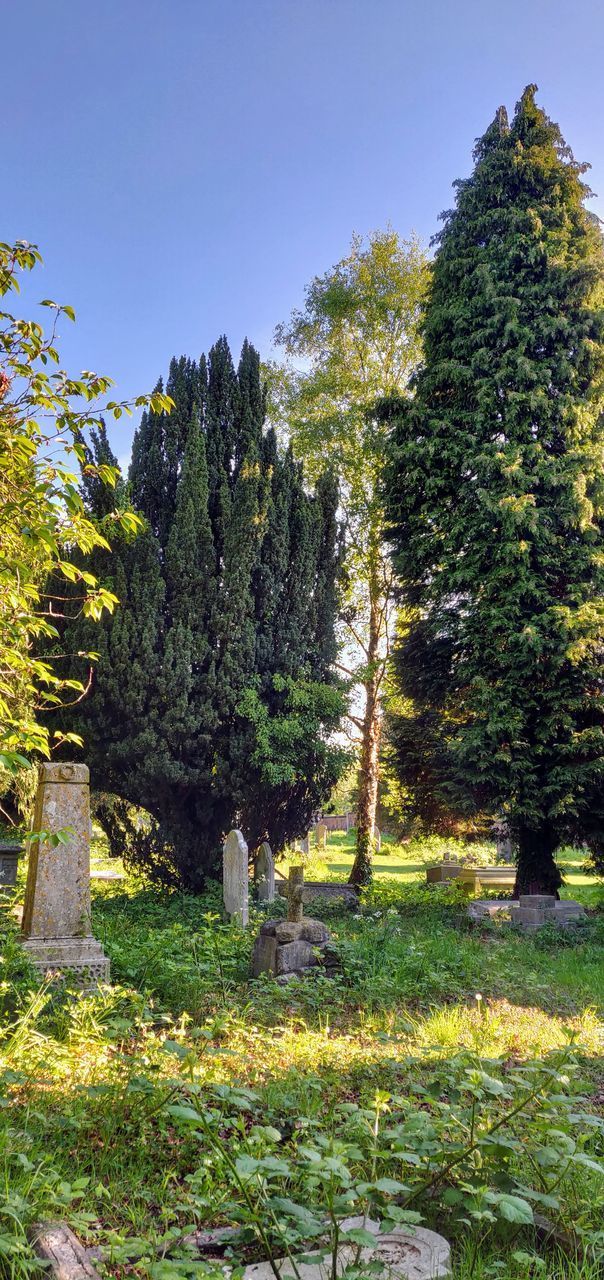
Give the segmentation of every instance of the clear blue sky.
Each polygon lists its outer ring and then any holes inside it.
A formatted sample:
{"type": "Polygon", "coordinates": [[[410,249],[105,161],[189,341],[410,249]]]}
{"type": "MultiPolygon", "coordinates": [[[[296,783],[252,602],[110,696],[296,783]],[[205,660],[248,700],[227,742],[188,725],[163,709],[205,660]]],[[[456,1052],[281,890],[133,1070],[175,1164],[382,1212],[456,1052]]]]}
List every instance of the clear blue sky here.
{"type": "MultiPolygon", "coordinates": [[[[604,5],[598,0],[223,0],[5,0],[2,15],[2,239],[26,238],[39,244],[45,260],[31,295],[72,303],[79,314],[76,329],[64,321],[62,351],[71,373],[87,367],[114,376],[120,397],[150,389],[174,352],[197,355],[225,331],[236,355],[245,334],[267,355],[274,325],[300,303],[305,283],[344,254],[353,231],[364,233],[390,223],[404,236],[414,228],[426,241],[438,227],[438,213],[452,203],[451,182],[470,171],[472,140],[485,129],[501,102],[512,108],[526,83],[537,82],[540,103],[558,123],[578,158],[592,162],[591,185],[604,196],[603,119],[604,5]]],[[[132,425],[112,428],[113,445],[122,457],[128,453],[132,425]]],[[[604,216],[604,199],[591,206],[604,216]]]]}

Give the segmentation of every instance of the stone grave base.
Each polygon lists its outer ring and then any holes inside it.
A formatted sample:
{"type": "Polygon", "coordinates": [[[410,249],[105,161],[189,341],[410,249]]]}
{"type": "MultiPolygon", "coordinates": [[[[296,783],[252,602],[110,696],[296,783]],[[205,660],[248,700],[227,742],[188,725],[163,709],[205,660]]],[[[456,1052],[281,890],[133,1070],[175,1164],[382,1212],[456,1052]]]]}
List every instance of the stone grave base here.
{"type": "Polygon", "coordinates": [[[95,982],[110,982],[110,961],[106,956],[100,943],[92,937],[74,938],[37,938],[21,938],[21,944],[35,967],[40,973],[71,971],[86,981],[95,982]]]}
{"type": "Polygon", "coordinates": [[[552,923],[560,927],[571,927],[586,918],[586,912],[582,905],[574,900],[556,900],[552,895],[521,895],[518,900],[474,900],[467,909],[471,919],[478,920],[488,917],[493,917],[504,911],[508,912],[513,923],[528,931],[537,930],[547,923],[552,923]]]}
{"type": "MultiPolygon", "coordinates": [[[[340,1226],[343,1231],[361,1227],[377,1236],[375,1247],[363,1247],[360,1252],[360,1262],[376,1264],[380,1267],[380,1275],[386,1280],[390,1276],[402,1280],[433,1280],[451,1276],[450,1247],[443,1237],[426,1228],[398,1228],[384,1235],[378,1235],[378,1223],[358,1217],[344,1221],[340,1226]]],[[[328,1255],[319,1263],[295,1262],[301,1280],[330,1280],[332,1273],[332,1258],[328,1255]]],[[[243,1280],[274,1280],[274,1272],[267,1261],[245,1267],[243,1280]]],[[[339,1277],[353,1261],[356,1253],[355,1246],[343,1243],[338,1250],[337,1273],[339,1277]]],[[[290,1259],[283,1258],[276,1261],[277,1269],[284,1280],[296,1275],[290,1259]]],[[[304,1252],[313,1253],[317,1246],[309,1243],[304,1252]]]]}
{"type": "Polygon", "coordinates": [[[265,973],[284,981],[297,974],[304,974],[322,965],[328,973],[337,967],[337,958],[329,946],[330,934],[323,922],[305,917],[300,923],[283,920],[269,920],[264,923],[254,945],[252,957],[252,978],[265,973]]]}
{"type": "Polygon", "coordinates": [[[471,919],[478,920],[488,917],[495,917],[501,912],[512,913],[517,904],[511,900],[501,899],[492,899],[482,900],[478,899],[471,902],[467,909],[467,913],[471,919]]]}
{"type": "MultiPolygon", "coordinates": [[[[317,898],[327,898],[331,900],[341,899],[346,906],[354,907],[358,906],[359,899],[358,894],[352,886],[336,882],[311,882],[305,881],[303,892],[303,902],[305,906],[317,898]]],[[[287,897],[286,882],[280,882],[277,888],[280,896],[287,897]]]]}

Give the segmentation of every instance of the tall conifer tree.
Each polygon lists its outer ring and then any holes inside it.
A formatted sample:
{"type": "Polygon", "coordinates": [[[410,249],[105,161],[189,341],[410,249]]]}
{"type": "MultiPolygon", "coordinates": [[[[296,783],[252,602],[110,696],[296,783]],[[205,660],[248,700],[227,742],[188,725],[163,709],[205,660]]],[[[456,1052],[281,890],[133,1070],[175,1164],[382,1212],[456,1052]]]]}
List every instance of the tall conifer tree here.
{"type": "MultiPolygon", "coordinates": [[[[267,837],[276,849],[307,829],[314,809],[325,800],[338,775],[342,753],[329,742],[342,710],[342,697],[333,670],[338,564],[337,490],[331,480],[320,479],[316,496],[304,488],[300,466],[279,450],[274,432],[264,433],[264,398],[258,354],[246,340],[237,371],[224,337],[199,364],[185,358],[172,360],[166,387],[175,404],[171,414],[145,413],[135,436],[129,479],[129,498],[145,523],[138,537],[119,539],[109,560],[98,552],[96,567],[122,601],[114,616],[95,630],[94,646],[81,621],[70,628],[69,651],[94,648],[100,652],[91,696],[67,716],[67,724],[81,733],[96,788],[148,810],[157,824],[146,843],[133,832],[131,850],[151,874],[197,888],[219,863],[222,837],[232,824],[241,825],[252,849],[267,837]]],[[[84,475],[86,503],[100,521],[105,517],[105,494],[84,475]]],[[[98,460],[115,463],[103,431],[95,441],[98,460]]],[[[115,831],[125,829],[112,819],[125,810],[105,805],[115,831]]]]}
{"type": "MultiPolygon", "coordinates": [[[[595,799],[601,791],[604,771],[604,705],[602,696],[604,363],[603,248],[598,222],[585,209],[584,167],[576,163],[557,128],[534,102],[535,86],[526,88],[510,126],[503,108],[476,147],[472,177],[457,183],[457,207],[444,216],[425,317],[425,354],[412,401],[383,407],[394,428],[386,498],[396,561],[410,620],[397,663],[402,692],[412,697],[423,732],[430,725],[428,761],[442,799],[467,810],[488,807],[506,812],[518,847],[518,892],[556,892],[561,880],[553,855],[563,840],[592,832],[595,799]]],[[[402,776],[418,770],[412,718],[391,728],[402,776]]]]}

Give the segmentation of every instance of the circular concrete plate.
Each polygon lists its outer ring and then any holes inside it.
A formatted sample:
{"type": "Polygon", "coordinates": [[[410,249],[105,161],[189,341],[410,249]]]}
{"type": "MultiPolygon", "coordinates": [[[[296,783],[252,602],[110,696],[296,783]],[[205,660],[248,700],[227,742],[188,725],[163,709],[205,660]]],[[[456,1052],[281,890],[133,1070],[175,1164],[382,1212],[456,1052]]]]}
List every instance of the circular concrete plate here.
{"type": "MultiPolygon", "coordinates": [[[[400,1228],[383,1235],[378,1235],[378,1223],[360,1218],[351,1218],[341,1224],[343,1231],[361,1227],[377,1235],[375,1248],[365,1247],[361,1250],[361,1261],[381,1262],[383,1266],[383,1275],[398,1280],[437,1280],[441,1277],[451,1277],[450,1248],[447,1241],[440,1235],[426,1228],[417,1227],[412,1230],[400,1228]]],[[[331,1259],[328,1255],[319,1263],[297,1263],[297,1269],[301,1280],[331,1280],[331,1259]]],[[[269,1262],[263,1262],[246,1267],[243,1280],[274,1280],[274,1273],[269,1262]]],[[[353,1261],[355,1251],[351,1245],[343,1244],[338,1251],[338,1275],[353,1261]]],[[[276,1259],[276,1265],[284,1280],[295,1277],[295,1271],[288,1258],[276,1259]]],[[[305,1252],[312,1253],[319,1247],[309,1244],[305,1252]]]]}

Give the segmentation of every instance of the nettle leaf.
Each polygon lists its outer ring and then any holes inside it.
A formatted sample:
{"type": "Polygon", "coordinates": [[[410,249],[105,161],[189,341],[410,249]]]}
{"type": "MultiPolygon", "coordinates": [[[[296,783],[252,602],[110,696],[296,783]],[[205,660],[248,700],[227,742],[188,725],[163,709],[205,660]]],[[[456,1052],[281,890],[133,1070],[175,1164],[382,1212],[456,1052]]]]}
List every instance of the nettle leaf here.
{"type": "Polygon", "coordinates": [[[272,1156],[268,1156],[257,1162],[258,1166],[263,1170],[272,1173],[276,1173],[289,1176],[291,1172],[290,1164],[286,1161],[272,1156]]]}
{"type": "Polygon", "coordinates": [[[523,1267],[538,1270],[545,1270],[546,1264],[544,1259],[535,1254],[520,1250],[512,1252],[512,1259],[523,1267]]]}
{"type": "Polygon", "coordinates": [[[189,1048],[181,1043],[166,1039],[161,1044],[162,1051],[173,1055],[177,1057],[181,1060],[184,1060],[190,1052],[189,1048]]]}
{"type": "Polygon", "coordinates": [[[604,1165],[590,1157],[583,1152],[578,1152],[573,1155],[572,1160],[573,1163],[589,1169],[597,1173],[602,1177],[604,1177],[604,1165]]]}
{"type": "Polygon", "coordinates": [[[492,1201],[498,1214],[507,1221],[517,1224],[533,1225],[533,1211],[529,1203],[519,1197],[508,1194],[502,1194],[494,1197],[492,1201]]]}
{"type": "Polygon", "coordinates": [[[317,1227],[324,1230],[324,1223],[319,1219],[306,1207],[297,1203],[286,1197],[271,1197],[270,1204],[281,1211],[301,1222],[310,1229],[317,1227]]]}
{"type": "Polygon", "coordinates": [[[483,1072],[477,1072],[476,1074],[483,1089],[492,1096],[498,1096],[507,1095],[509,1091],[503,1082],[483,1072]]]}
{"type": "Polygon", "coordinates": [[[235,1163],[236,1170],[239,1175],[244,1178],[248,1178],[259,1171],[261,1163],[259,1160],[251,1156],[245,1154],[238,1157],[235,1163]]]}
{"type": "Polygon", "coordinates": [[[174,1119],[193,1124],[198,1125],[202,1123],[201,1119],[197,1112],[191,1107],[179,1104],[170,1106],[166,1108],[166,1112],[174,1119]]]}
{"type": "Polygon", "coordinates": [[[406,1189],[403,1183],[387,1177],[382,1177],[376,1181],[374,1185],[376,1190],[387,1195],[395,1195],[404,1192],[406,1189]]]}
{"type": "Polygon", "coordinates": [[[376,1242],[376,1236],[370,1232],[363,1228],[353,1228],[341,1233],[341,1238],[346,1241],[351,1241],[356,1244],[363,1246],[375,1248],[376,1242]]]}

